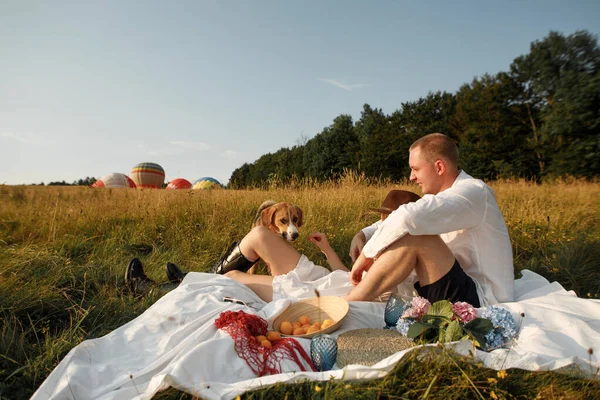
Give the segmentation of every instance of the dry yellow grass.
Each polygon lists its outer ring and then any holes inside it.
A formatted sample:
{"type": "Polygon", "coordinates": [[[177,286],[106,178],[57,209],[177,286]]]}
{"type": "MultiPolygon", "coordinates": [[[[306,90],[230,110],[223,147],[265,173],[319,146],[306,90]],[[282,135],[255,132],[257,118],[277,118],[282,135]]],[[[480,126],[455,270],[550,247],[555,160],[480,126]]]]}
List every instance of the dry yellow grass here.
{"type": "MultiPolygon", "coordinates": [[[[139,314],[156,300],[154,296],[138,302],[123,289],[123,271],[130,257],[140,257],[150,277],[165,282],[164,264],[171,260],[186,270],[205,271],[215,262],[231,241],[240,239],[249,230],[253,216],[261,202],[268,199],[298,203],[304,211],[305,222],[297,248],[315,262],[326,265],[324,255],[305,238],[313,231],[324,231],[343,261],[349,266],[348,246],[352,237],[359,229],[377,220],[378,215],[367,211],[369,207],[377,207],[391,188],[414,190],[414,186],[371,181],[359,175],[349,174],[338,182],[304,182],[284,185],[274,182],[268,190],[168,191],[162,190],[93,189],[82,187],[0,187],[0,355],[0,396],[15,398],[29,396],[70,348],[87,338],[103,335],[139,314]]],[[[516,270],[529,268],[576,291],[582,297],[600,298],[600,183],[570,182],[536,185],[521,181],[491,183],[509,228],[514,249],[516,270]]]]}

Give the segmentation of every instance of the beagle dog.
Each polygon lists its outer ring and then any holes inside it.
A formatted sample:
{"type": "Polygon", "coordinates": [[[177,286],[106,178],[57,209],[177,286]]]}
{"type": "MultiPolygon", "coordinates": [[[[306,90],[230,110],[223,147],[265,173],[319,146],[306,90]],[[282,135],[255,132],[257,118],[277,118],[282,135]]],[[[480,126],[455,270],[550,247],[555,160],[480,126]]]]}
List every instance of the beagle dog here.
{"type": "Polygon", "coordinates": [[[302,226],[303,222],[303,214],[301,209],[296,205],[285,202],[276,203],[270,199],[261,204],[253,221],[252,227],[263,226],[280,235],[286,240],[292,242],[296,240],[299,235],[298,228],[302,226]]]}
{"type": "MultiPolygon", "coordinates": [[[[261,226],[267,227],[272,231],[279,235],[285,240],[289,242],[294,242],[299,236],[298,228],[302,227],[303,221],[303,213],[300,207],[291,203],[285,202],[281,202],[277,203],[271,200],[267,200],[261,204],[253,220],[252,227],[261,226]]],[[[256,271],[256,263],[247,273],[252,274],[256,271]]]]}

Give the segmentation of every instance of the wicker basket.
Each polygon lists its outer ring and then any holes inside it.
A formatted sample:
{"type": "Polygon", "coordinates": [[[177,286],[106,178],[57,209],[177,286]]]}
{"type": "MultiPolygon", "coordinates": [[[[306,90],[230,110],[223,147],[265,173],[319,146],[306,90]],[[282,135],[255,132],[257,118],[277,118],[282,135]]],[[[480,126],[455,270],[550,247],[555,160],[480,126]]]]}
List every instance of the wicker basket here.
{"type": "Polygon", "coordinates": [[[313,333],[301,335],[281,335],[296,338],[310,338],[319,334],[330,333],[338,329],[349,310],[349,306],[348,302],[340,297],[334,296],[324,296],[317,298],[304,299],[292,304],[281,314],[274,320],[272,325],[274,330],[279,331],[280,324],[285,321],[293,322],[298,320],[300,316],[307,315],[312,322],[316,321],[321,322],[328,318],[336,322],[332,325],[313,333]]]}

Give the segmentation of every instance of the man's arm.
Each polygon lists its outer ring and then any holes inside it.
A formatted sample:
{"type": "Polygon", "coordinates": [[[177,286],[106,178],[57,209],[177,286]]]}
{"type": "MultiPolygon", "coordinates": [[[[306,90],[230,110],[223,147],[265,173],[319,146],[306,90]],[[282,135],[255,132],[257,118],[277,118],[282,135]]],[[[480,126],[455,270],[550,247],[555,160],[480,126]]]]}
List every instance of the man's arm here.
{"type": "Polygon", "coordinates": [[[474,227],[480,224],[485,216],[488,192],[483,182],[478,181],[457,187],[453,187],[435,195],[427,195],[415,202],[406,204],[391,213],[363,248],[364,255],[369,258],[373,258],[395,241],[407,234],[416,235],[436,235],[474,227]]]}
{"type": "Polygon", "coordinates": [[[358,285],[362,279],[363,273],[368,271],[373,264],[374,260],[370,258],[366,258],[362,252],[353,265],[350,276],[351,281],[354,286],[358,285]]]}

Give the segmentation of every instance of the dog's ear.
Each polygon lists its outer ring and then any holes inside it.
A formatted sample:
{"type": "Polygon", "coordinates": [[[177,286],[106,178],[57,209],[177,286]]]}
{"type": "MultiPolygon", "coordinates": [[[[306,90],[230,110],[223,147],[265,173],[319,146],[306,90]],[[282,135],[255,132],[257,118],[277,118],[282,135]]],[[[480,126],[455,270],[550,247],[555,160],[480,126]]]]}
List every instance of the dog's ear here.
{"type": "Polygon", "coordinates": [[[262,226],[267,227],[271,226],[273,221],[273,217],[276,211],[276,207],[273,205],[263,210],[261,214],[261,222],[262,226]]]}
{"type": "Polygon", "coordinates": [[[303,213],[301,209],[301,208],[296,205],[294,205],[295,208],[297,212],[298,218],[296,225],[297,227],[301,227],[303,223],[303,213]]]}

